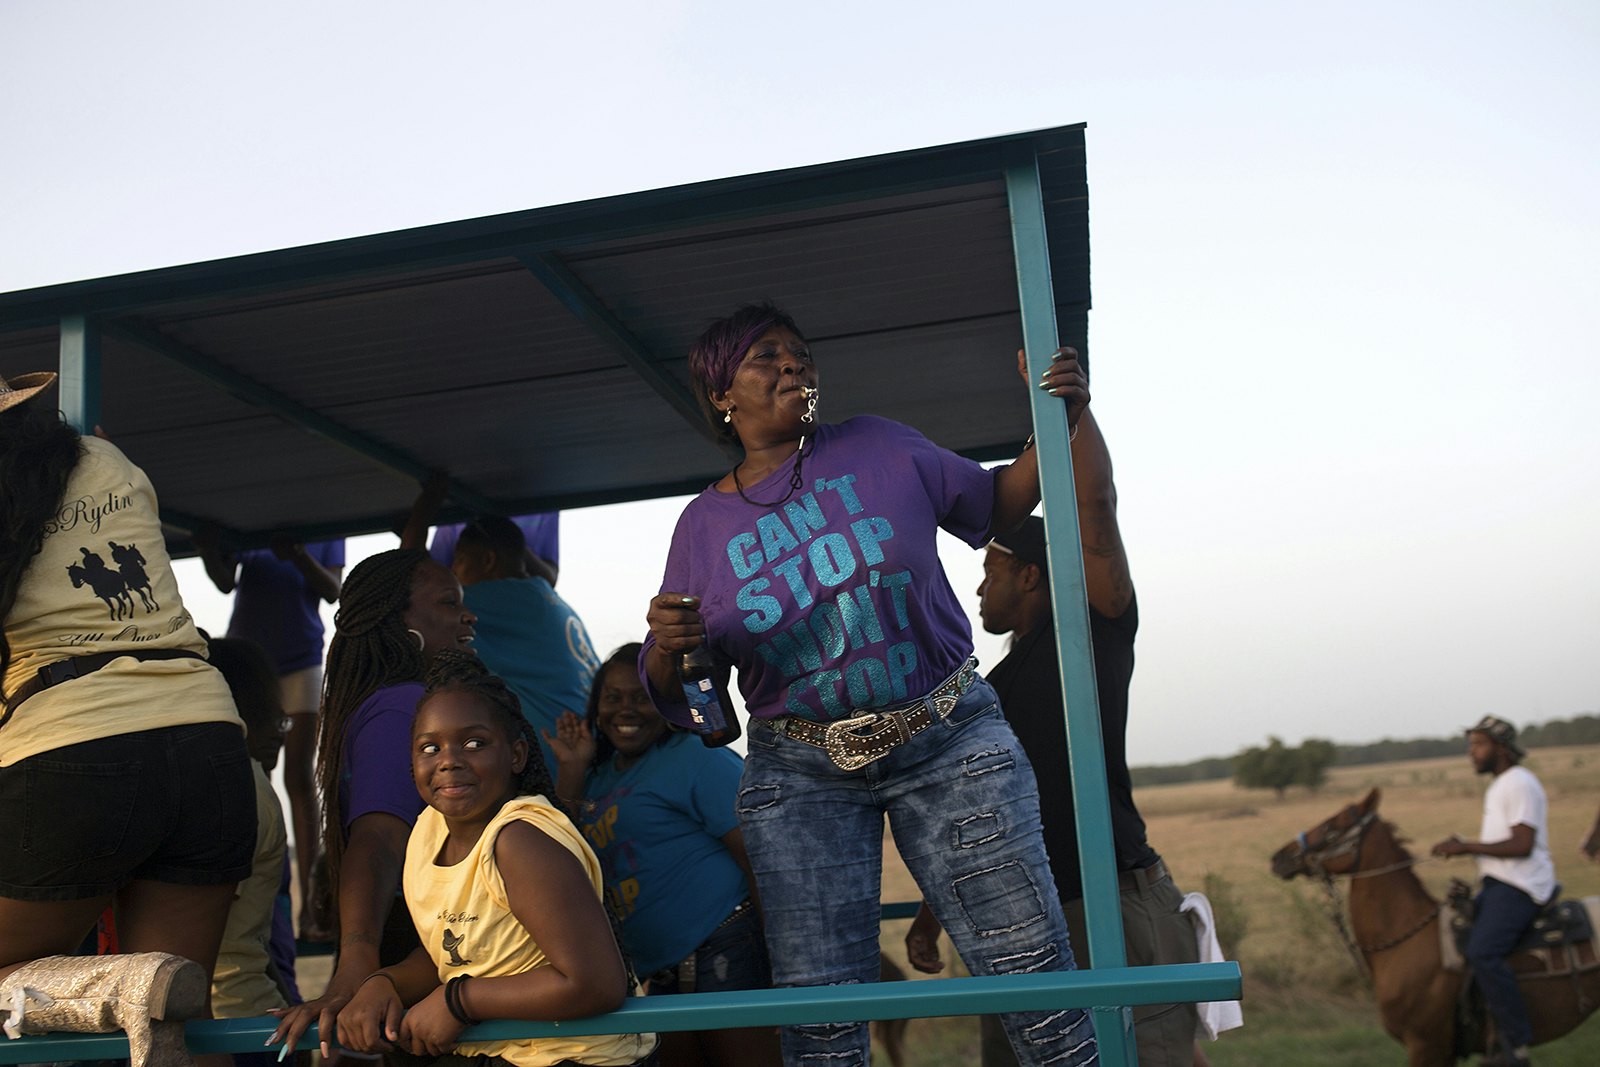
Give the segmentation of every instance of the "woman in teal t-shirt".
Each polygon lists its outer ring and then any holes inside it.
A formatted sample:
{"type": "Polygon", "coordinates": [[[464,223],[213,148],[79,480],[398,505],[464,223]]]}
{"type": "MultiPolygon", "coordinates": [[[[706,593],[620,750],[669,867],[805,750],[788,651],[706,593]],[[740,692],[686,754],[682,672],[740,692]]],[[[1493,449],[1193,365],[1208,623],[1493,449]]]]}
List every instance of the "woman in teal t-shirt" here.
{"type": "MultiPolygon", "coordinates": [[[[545,735],[558,760],[557,792],[599,857],[610,900],[620,920],[625,948],[652,995],[768,987],[770,974],[757,900],[734,807],[743,761],[725,749],[708,749],[693,735],[674,729],[656,712],[635,669],[641,645],[633,642],[616,650],[597,673],[584,720],[569,712],[560,720],[556,736],[545,735]]],[[[769,1028],[662,1034],[663,1067],[698,1064],[726,1067],[780,1062],[776,1033],[769,1028]]]]}

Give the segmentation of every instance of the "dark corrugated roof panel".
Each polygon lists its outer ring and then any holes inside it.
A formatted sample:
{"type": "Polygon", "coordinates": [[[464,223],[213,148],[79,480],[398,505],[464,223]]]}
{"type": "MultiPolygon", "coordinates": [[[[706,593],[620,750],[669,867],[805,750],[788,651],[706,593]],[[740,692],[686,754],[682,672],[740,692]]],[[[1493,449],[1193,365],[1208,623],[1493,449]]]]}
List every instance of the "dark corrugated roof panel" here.
{"type": "Polygon", "coordinates": [[[1021,333],[1003,165],[1019,150],[1038,156],[1062,342],[1083,346],[1089,295],[1087,206],[1082,127],[1067,128],[699,184],[16,293],[0,295],[0,370],[12,374],[56,365],[58,317],[86,313],[102,328],[103,424],[150,474],[177,526],[203,518],[256,541],[276,530],[333,534],[383,529],[411,503],[420,471],[445,470],[464,487],[461,500],[516,511],[636,498],[699,488],[726,470],[730,460],[687,415],[686,348],[705,324],[745,302],[771,298],[797,317],[817,351],[830,421],[869,411],[911,423],[942,444],[973,455],[994,456],[1017,447],[1028,426],[1027,400],[1011,369],[1021,333]]]}

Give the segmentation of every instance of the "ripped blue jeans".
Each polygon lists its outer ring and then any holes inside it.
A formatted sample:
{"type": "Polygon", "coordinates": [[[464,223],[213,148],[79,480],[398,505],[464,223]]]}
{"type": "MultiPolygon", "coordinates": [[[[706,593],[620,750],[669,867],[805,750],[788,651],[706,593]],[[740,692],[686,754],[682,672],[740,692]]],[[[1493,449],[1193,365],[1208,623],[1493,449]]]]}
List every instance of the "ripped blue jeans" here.
{"type": "MultiPolygon", "coordinates": [[[[882,830],[885,813],[902,857],[969,970],[974,976],[1066,970],[1076,967],[1042,839],[1035,776],[986,682],[980,678],[950,713],[877,761],[855,771],[840,771],[822,750],[753,724],[738,800],[742,832],[761,895],[775,987],[875,982],[879,975],[879,918],[882,866],[882,830]]],[[[1021,1064],[1073,1067],[1096,1060],[1093,1022],[1081,1009],[1006,1014],[1000,1018],[1021,1064]]],[[[782,1028],[783,1055],[788,1067],[866,1067],[870,1062],[868,1028],[863,1024],[818,1024],[782,1028]]]]}

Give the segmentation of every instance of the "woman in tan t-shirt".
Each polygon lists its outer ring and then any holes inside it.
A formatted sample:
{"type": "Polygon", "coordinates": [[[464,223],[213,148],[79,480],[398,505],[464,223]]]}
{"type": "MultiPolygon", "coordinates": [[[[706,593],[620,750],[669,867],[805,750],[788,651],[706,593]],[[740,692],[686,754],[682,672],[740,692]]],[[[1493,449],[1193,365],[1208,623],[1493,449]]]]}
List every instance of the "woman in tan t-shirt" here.
{"type": "MultiPolygon", "coordinates": [[[[56,379],[53,372],[0,378],[0,689],[0,967],[0,993],[21,982],[59,997],[83,994],[79,964],[50,960],[76,950],[109,904],[116,902],[120,948],[127,953],[168,952],[200,966],[167,960],[133,980],[156,1018],[210,1013],[205,997],[236,882],[249,872],[255,833],[255,797],[241,723],[224,680],[204,659],[205,646],[178,593],[163,539],[155,493],[144,473],[107,440],[80,436],[40,394],[56,379]]],[[[27,1022],[48,1028],[49,1011],[35,1005],[27,1022]]],[[[106,1002],[130,997],[120,988],[106,1002]]]]}

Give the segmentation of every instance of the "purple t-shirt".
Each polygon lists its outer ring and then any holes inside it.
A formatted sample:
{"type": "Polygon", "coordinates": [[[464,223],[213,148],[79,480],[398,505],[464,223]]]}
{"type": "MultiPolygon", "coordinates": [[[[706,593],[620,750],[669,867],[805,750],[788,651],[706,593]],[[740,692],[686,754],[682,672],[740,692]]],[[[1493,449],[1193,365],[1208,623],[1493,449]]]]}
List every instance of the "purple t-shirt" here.
{"type": "MultiPolygon", "coordinates": [[[[994,473],[936,445],[908,426],[867,415],[817,429],[814,452],[804,460],[802,489],[782,505],[761,507],[711,486],[688,504],[675,529],[661,590],[699,595],[714,659],[735,665],[748,712],[759,719],[790,715],[824,722],[845,716],[853,709],[887,706],[925,694],[955,671],[972,652],[971,628],[937,556],[936,533],[940,527],[977,548],[987,538],[994,501],[994,473]]],[[[778,500],[788,488],[793,466],[786,462],[761,482],[743,490],[753,500],[778,500]]],[[[687,709],[676,694],[652,692],[664,717],[687,726],[687,709]]]]}
{"type": "MultiPolygon", "coordinates": [[[[309,587],[293,562],[278,559],[269,549],[252,549],[240,553],[234,608],[226,636],[250,639],[265,647],[280,676],[317,665],[322,661],[324,628],[319,612],[320,596],[309,587]]],[[[329,570],[345,566],[345,542],[341,540],[305,545],[308,555],[329,570]]]]}
{"type": "Polygon", "coordinates": [[[410,744],[412,721],[425,689],[420,683],[404,683],[378,689],[362,703],[350,721],[345,735],[341,795],[341,823],[347,836],[351,825],[359,816],[379,812],[395,815],[413,826],[424,806],[412,777],[410,744]]]}
{"type": "MultiPolygon", "coordinates": [[[[514,522],[522,531],[528,548],[536,556],[554,565],[559,565],[559,512],[526,515],[514,518],[514,522]]],[[[428,548],[431,557],[448,568],[452,565],[457,541],[465,524],[451,524],[437,527],[428,548]]]]}

